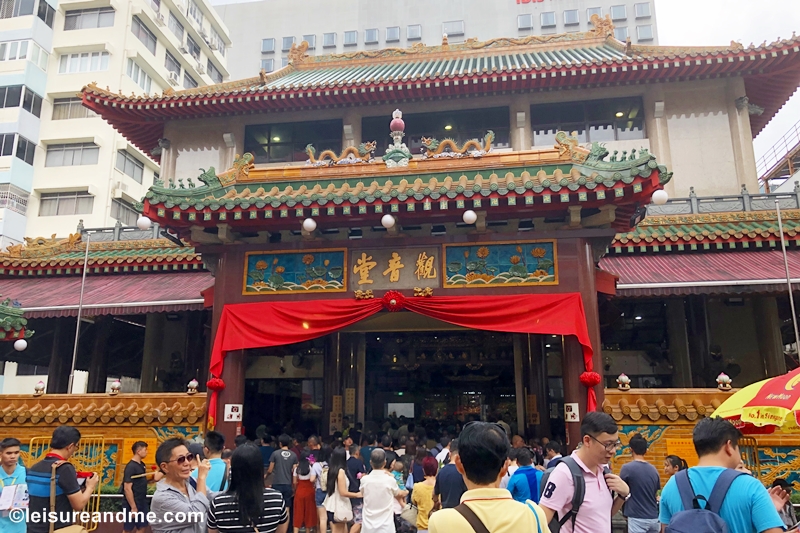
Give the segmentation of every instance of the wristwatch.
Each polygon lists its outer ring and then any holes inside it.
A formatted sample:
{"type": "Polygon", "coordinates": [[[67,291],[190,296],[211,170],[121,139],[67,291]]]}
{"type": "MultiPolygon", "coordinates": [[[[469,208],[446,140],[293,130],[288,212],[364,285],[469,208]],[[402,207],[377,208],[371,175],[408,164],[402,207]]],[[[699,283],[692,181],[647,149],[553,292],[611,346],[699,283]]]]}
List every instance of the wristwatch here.
{"type": "Polygon", "coordinates": [[[631,497],[631,493],[630,492],[625,496],[624,497],[619,494],[616,494],[616,498],[617,498],[623,501],[623,502],[627,502],[631,497]]]}

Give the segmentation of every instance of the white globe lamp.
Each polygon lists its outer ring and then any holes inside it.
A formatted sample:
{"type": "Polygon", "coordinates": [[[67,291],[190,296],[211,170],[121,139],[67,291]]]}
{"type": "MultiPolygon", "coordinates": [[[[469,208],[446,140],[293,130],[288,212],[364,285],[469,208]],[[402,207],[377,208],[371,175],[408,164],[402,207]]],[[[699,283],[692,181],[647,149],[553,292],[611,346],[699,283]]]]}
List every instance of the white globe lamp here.
{"type": "Polygon", "coordinates": [[[312,218],[307,218],[302,222],[302,227],[306,232],[310,233],[316,230],[317,226],[317,225],[316,221],[312,218]]]}
{"type": "Polygon", "coordinates": [[[396,222],[395,217],[390,214],[385,214],[381,219],[381,223],[384,228],[388,229],[393,228],[396,222]]]}
{"type": "Polygon", "coordinates": [[[150,218],[149,220],[149,217],[142,215],[137,220],[136,224],[139,229],[143,231],[149,230],[152,223],[150,218]]]}
{"type": "Polygon", "coordinates": [[[27,341],[24,339],[19,339],[14,342],[14,349],[19,352],[25,351],[28,345],[27,341]]]}
{"type": "Polygon", "coordinates": [[[669,197],[668,193],[662,189],[654,192],[652,196],[652,200],[653,204],[658,205],[664,205],[668,201],[669,197]]]}
{"type": "Polygon", "coordinates": [[[469,224],[473,224],[477,221],[478,217],[476,212],[472,210],[466,210],[463,214],[462,218],[464,223],[469,224]]]}

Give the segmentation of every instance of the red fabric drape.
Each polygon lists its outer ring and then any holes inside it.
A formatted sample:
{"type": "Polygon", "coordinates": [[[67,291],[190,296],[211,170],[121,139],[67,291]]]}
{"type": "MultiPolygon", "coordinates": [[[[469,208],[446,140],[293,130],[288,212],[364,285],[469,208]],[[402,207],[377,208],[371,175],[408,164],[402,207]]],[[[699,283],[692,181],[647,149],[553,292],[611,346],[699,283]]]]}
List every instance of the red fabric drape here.
{"type": "MultiPolygon", "coordinates": [[[[381,299],[358,300],[278,301],[225,305],[216,334],[211,358],[210,371],[212,377],[222,377],[225,355],[227,351],[291,344],[306,341],[337,331],[385,309],[390,311],[407,310],[466,328],[513,333],[575,335],[583,348],[585,372],[593,372],[592,351],[582,300],[578,293],[544,295],[423,297],[408,298],[391,290],[381,299]]],[[[216,412],[217,392],[213,390],[209,402],[209,426],[214,427],[216,412]]],[[[593,387],[588,387],[587,410],[596,409],[596,395],[593,387]]]]}

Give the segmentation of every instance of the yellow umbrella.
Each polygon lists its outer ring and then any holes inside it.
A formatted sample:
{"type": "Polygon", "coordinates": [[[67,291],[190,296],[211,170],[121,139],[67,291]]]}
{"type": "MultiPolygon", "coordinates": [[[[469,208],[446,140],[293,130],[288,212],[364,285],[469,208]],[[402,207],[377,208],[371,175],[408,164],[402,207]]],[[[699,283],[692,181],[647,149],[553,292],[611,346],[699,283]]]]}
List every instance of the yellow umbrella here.
{"type": "Polygon", "coordinates": [[[800,414],[800,368],[789,373],[752,384],[734,393],[714,411],[714,415],[720,417],[739,421],[745,425],[749,424],[760,428],[770,426],[793,430],[800,429],[797,418],[800,414]]]}

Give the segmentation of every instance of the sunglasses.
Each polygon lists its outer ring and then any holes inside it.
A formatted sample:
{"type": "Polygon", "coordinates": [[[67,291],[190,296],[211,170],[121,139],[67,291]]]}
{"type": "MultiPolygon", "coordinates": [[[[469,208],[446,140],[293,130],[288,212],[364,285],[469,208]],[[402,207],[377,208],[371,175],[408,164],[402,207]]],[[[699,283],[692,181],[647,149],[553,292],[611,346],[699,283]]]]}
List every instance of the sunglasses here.
{"type": "Polygon", "coordinates": [[[193,454],[188,454],[184,456],[180,456],[172,460],[166,462],[168,463],[172,462],[176,462],[178,465],[182,465],[187,462],[190,462],[196,458],[193,454]]]}

